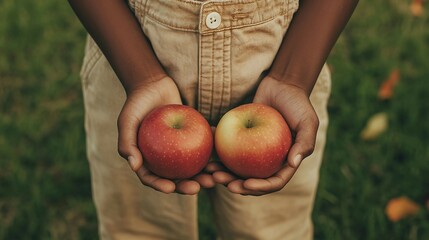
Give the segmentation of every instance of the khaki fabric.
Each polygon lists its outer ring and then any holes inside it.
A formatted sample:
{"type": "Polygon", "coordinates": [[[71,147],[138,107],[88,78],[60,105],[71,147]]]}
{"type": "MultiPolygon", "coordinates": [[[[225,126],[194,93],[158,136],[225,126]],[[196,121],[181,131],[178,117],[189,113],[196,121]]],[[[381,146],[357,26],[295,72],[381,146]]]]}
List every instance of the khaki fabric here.
{"type": "MultiPolygon", "coordinates": [[[[178,86],[185,104],[196,107],[214,126],[226,110],[243,103],[251,101],[259,82],[264,77],[276,54],[298,4],[298,0],[250,0],[202,1],[180,0],[130,0],[129,4],[150,41],[159,60],[178,86]],[[220,25],[215,28],[207,26],[207,17],[214,12],[220,16],[220,25]]],[[[108,62],[92,39],[88,38],[81,73],[85,107],[85,124],[87,136],[87,151],[91,172],[93,195],[99,221],[101,239],[131,240],[136,239],[198,239],[196,196],[185,196],[177,194],[162,194],[142,185],[127,163],[117,154],[117,132],[116,121],[125,100],[125,92],[108,62]]],[[[312,239],[311,213],[318,181],[318,177],[325,141],[328,118],[326,107],[330,92],[330,75],[328,69],[324,67],[312,93],[311,100],[320,119],[320,123],[315,152],[303,162],[291,182],[280,192],[260,197],[243,196],[230,193],[222,185],[209,190],[219,236],[223,239],[312,239]]]]}

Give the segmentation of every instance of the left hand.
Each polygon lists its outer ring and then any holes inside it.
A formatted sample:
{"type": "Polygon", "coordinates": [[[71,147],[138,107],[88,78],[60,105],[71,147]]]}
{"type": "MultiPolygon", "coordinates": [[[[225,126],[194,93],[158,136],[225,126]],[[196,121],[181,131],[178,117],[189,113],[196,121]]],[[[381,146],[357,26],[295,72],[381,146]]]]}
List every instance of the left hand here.
{"type": "Polygon", "coordinates": [[[168,179],[158,176],[150,171],[145,166],[143,157],[137,146],[137,134],[139,126],[148,113],[156,107],[168,104],[182,104],[179,91],[173,79],[166,76],[154,81],[145,83],[132,89],[127,92],[127,99],[118,118],[118,131],[119,135],[118,144],[118,151],[121,156],[128,161],[133,171],[136,173],[142,184],[161,192],[166,193],[170,193],[174,192],[182,194],[191,195],[197,194],[203,188],[209,188],[214,187],[215,183],[211,175],[203,171],[199,173],[191,179],[173,180],[168,179]]]}
{"type": "Polygon", "coordinates": [[[265,179],[260,179],[252,178],[244,180],[228,171],[220,162],[212,162],[206,167],[206,171],[211,172],[215,181],[220,184],[227,186],[228,190],[234,193],[245,195],[263,195],[281,190],[291,179],[300,165],[301,161],[311,154],[314,150],[319,120],[313,107],[305,90],[297,86],[286,83],[267,76],[261,81],[254,98],[253,102],[268,105],[274,108],[280,112],[289,126],[292,133],[295,137],[294,142],[288,154],[287,161],[280,170],[270,177],[265,179]]]}

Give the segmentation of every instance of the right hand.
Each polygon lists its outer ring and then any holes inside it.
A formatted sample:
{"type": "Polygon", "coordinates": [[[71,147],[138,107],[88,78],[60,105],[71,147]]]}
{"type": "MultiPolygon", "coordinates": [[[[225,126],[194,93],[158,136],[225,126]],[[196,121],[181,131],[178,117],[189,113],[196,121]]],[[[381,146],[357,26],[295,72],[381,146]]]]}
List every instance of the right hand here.
{"type": "Polygon", "coordinates": [[[118,144],[118,151],[120,155],[128,161],[132,169],[137,175],[143,184],[161,192],[168,193],[176,192],[183,194],[195,194],[199,192],[201,187],[208,188],[214,187],[215,183],[210,174],[204,173],[200,173],[192,179],[174,181],[162,178],[154,174],[144,167],[142,155],[137,145],[137,134],[139,126],[143,119],[150,111],[159,106],[169,104],[182,104],[179,91],[172,78],[166,76],[159,80],[143,84],[127,92],[127,99],[118,118],[118,131],[119,135],[118,144]]]}
{"type": "Polygon", "coordinates": [[[293,144],[290,149],[285,163],[282,168],[271,177],[264,179],[255,178],[243,179],[237,176],[230,171],[218,161],[211,162],[206,168],[206,171],[212,174],[214,179],[217,183],[225,185],[231,192],[244,195],[251,195],[258,196],[267,194],[281,190],[293,177],[300,165],[301,161],[313,152],[315,145],[319,121],[316,113],[309,99],[309,97],[303,89],[292,84],[272,78],[267,76],[263,79],[258,87],[254,100],[254,102],[268,105],[278,110],[282,115],[288,124],[295,137],[293,144]]]}

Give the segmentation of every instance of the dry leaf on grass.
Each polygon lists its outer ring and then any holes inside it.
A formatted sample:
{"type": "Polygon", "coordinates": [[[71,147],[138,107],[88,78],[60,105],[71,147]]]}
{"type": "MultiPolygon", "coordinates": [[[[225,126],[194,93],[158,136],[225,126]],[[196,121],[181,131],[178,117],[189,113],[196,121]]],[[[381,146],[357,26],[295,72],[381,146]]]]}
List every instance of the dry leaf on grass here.
{"type": "Polygon", "coordinates": [[[388,117],[386,113],[385,112],[381,112],[374,115],[368,120],[366,125],[362,131],[360,137],[364,140],[374,140],[388,128],[388,117]]]}
{"type": "Polygon", "coordinates": [[[418,17],[422,16],[424,11],[423,2],[423,0],[412,0],[412,2],[410,6],[410,10],[412,15],[418,17]]]}
{"type": "Polygon", "coordinates": [[[396,222],[406,217],[416,215],[420,209],[420,206],[416,203],[408,198],[404,196],[402,196],[397,198],[391,199],[388,203],[386,207],[385,212],[389,220],[393,221],[391,222],[396,222]]]}
{"type": "Polygon", "coordinates": [[[393,95],[393,91],[400,79],[400,73],[399,69],[395,69],[391,71],[389,76],[382,84],[379,89],[378,94],[378,98],[382,100],[386,100],[391,98],[393,95]]]}

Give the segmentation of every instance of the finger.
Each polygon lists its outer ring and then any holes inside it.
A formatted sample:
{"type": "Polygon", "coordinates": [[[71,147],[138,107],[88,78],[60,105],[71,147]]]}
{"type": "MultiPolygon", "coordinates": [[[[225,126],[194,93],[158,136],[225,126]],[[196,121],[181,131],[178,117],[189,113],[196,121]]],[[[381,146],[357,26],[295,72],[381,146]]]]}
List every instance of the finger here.
{"type": "Polygon", "coordinates": [[[209,162],[207,166],[205,167],[204,171],[210,173],[212,173],[218,171],[227,171],[227,169],[223,166],[224,165],[218,162],[209,162]]]}
{"type": "Polygon", "coordinates": [[[200,184],[197,182],[193,180],[181,180],[176,183],[176,192],[179,193],[187,195],[192,195],[197,194],[200,190],[200,184]]]}
{"type": "MultiPolygon", "coordinates": [[[[121,156],[129,161],[129,163],[133,171],[140,169],[143,163],[143,159],[140,151],[137,145],[137,134],[140,123],[142,121],[142,117],[141,118],[135,115],[135,108],[133,108],[133,103],[127,100],[128,103],[125,104],[118,118],[117,127],[118,125],[118,151],[121,156]]],[[[139,109],[141,116],[145,116],[150,110],[149,108],[143,109],[139,109]]]]}
{"type": "Polygon", "coordinates": [[[233,193],[244,195],[249,195],[258,196],[266,194],[266,192],[256,191],[251,190],[244,188],[243,184],[244,180],[240,179],[230,182],[227,186],[228,190],[233,193]]]}
{"type": "Polygon", "coordinates": [[[271,177],[267,179],[249,179],[243,182],[243,187],[248,190],[256,191],[260,191],[271,192],[280,190],[285,185],[285,181],[279,177],[275,176],[276,177],[271,177]]]}
{"type": "Polygon", "coordinates": [[[317,117],[314,119],[309,118],[303,121],[297,126],[296,133],[295,141],[290,150],[288,156],[288,164],[296,169],[300,165],[301,161],[308,156],[311,155],[314,150],[316,140],[318,125],[318,121],[317,117]]]}
{"type": "Polygon", "coordinates": [[[143,184],[161,192],[166,193],[171,193],[175,191],[176,186],[174,182],[170,180],[161,178],[153,174],[148,170],[143,167],[142,167],[136,171],[136,173],[140,180],[143,184]]]}
{"type": "Polygon", "coordinates": [[[193,178],[196,182],[198,182],[201,187],[206,188],[211,188],[215,186],[216,182],[214,180],[212,175],[206,173],[202,173],[200,174],[199,174],[193,178]]]}
{"type": "Polygon", "coordinates": [[[244,188],[250,190],[254,191],[271,192],[279,191],[280,190],[288,183],[295,173],[297,169],[289,166],[287,166],[283,168],[273,176],[266,179],[250,179],[246,180],[243,184],[244,188]]]}
{"type": "Polygon", "coordinates": [[[237,178],[237,177],[229,173],[221,171],[213,173],[213,178],[216,183],[225,185],[230,183],[231,182],[238,179],[237,178]]]}

